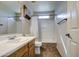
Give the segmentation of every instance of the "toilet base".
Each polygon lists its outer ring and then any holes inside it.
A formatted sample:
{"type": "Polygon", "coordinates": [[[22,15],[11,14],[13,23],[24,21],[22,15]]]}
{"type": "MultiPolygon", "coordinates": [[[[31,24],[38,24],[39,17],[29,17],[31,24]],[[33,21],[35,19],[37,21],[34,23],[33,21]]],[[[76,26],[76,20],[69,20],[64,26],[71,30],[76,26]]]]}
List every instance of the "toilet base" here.
{"type": "Polygon", "coordinates": [[[41,52],[40,47],[35,47],[35,54],[40,54],[41,52]]]}
{"type": "Polygon", "coordinates": [[[35,44],[35,54],[40,54],[40,49],[42,45],[42,42],[40,42],[36,41],[35,44]]]}

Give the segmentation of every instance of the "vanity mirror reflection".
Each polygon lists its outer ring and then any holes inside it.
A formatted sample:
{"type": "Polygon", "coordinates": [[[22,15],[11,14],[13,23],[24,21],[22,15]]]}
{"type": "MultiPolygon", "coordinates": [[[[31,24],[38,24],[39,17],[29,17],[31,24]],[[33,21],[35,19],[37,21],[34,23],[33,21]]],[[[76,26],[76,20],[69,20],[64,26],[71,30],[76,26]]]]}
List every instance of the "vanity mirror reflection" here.
{"type": "Polygon", "coordinates": [[[0,35],[7,34],[12,34],[17,33],[17,24],[19,21],[18,20],[20,16],[20,15],[17,16],[18,13],[19,15],[20,11],[20,6],[19,2],[9,2],[11,1],[7,2],[9,1],[5,2],[1,1],[3,2],[0,2],[0,35]]]}
{"type": "MultiPolygon", "coordinates": [[[[9,34],[13,34],[18,33],[22,34],[23,33],[29,33],[30,29],[29,31],[30,27],[30,21],[25,18],[21,18],[23,10],[22,11],[23,6],[22,7],[21,9],[21,3],[23,5],[22,2],[18,1],[11,1],[13,2],[9,1],[6,2],[4,1],[5,2],[1,1],[0,4],[0,35],[9,34]]],[[[24,9],[24,11],[25,11],[25,10],[24,9]]]]}
{"type": "Polygon", "coordinates": [[[25,2],[19,1],[0,1],[0,57],[8,56],[13,57],[11,56],[15,57],[15,56],[19,57],[24,56],[22,57],[27,56],[35,56],[35,40],[36,36],[35,38],[34,36],[30,34],[30,19],[29,21],[27,17],[23,17],[27,14],[26,9],[22,9],[24,8],[22,7],[27,5],[23,3],[25,2]],[[29,48],[29,52],[28,50],[29,48]]]}

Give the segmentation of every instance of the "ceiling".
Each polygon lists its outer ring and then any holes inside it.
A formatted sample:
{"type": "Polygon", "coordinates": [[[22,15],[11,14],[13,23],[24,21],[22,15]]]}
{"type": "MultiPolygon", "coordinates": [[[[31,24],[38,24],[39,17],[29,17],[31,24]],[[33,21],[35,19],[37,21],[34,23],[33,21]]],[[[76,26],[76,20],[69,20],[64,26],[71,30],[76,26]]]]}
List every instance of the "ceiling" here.
{"type": "Polygon", "coordinates": [[[55,7],[55,3],[57,2],[53,1],[36,1],[38,2],[34,2],[33,5],[34,9],[33,7],[34,12],[45,12],[48,11],[46,12],[53,11],[54,11],[55,7]]]}
{"type": "MultiPolygon", "coordinates": [[[[7,8],[7,12],[15,12],[19,13],[20,11],[20,4],[21,2],[27,6],[28,6],[30,11],[33,12],[33,11],[36,12],[47,12],[54,11],[56,2],[54,1],[34,1],[36,2],[28,1],[1,1],[0,3],[1,3],[7,7],[2,6],[6,9],[3,10],[6,10],[7,8]]],[[[0,7],[0,9],[1,9],[1,8],[0,7]]]]}

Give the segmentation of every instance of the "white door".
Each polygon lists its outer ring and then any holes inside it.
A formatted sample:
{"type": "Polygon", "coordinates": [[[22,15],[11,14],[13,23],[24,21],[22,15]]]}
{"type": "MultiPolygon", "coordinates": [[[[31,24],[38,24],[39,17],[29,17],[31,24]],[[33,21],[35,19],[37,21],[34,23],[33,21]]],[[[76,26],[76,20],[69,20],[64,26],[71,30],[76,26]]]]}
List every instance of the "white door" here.
{"type": "Polygon", "coordinates": [[[71,56],[74,57],[75,57],[79,56],[77,53],[78,51],[78,44],[75,42],[71,41],[71,50],[70,48],[71,52],[71,56]]]}
{"type": "Polygon", "coordinates": [[[72,56],[79,56],[78,54],[78,50],[79,46],[78,48],[79,42],[79,10],[78,5],[79,7],[79,2],[74,2],[76,1],[72,2],[67,2],[67,13],[68,17],[67,22],[67,29],[68,33],[71,38],[69,39],[71,39],[70,42],[70,49],[69,47],[70,51],[70,53],[69,51],[71,57],[72,56]]]}

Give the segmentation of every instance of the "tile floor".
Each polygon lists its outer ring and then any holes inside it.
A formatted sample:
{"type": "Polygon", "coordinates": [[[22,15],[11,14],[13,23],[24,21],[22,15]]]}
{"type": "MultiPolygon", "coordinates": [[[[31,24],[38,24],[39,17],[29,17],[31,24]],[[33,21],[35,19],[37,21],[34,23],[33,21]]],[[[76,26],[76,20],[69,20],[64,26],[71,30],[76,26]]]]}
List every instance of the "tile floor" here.
{"type": "Polygon", "coordinates": [[[56,43],[43,43],[42,47],[41,48],[41,54],[40,55],[36,55],[36,57],[61,57],[61,56],[56,47],[56,43]]]}

